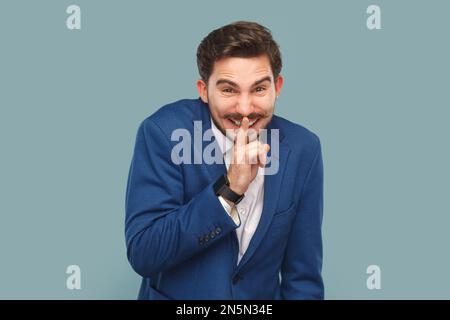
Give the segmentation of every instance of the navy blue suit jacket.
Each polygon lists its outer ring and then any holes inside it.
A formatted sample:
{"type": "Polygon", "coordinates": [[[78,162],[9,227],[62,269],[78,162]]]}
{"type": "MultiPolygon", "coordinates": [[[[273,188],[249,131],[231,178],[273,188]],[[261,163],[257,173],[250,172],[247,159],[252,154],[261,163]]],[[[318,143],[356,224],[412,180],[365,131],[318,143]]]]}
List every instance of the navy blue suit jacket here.
{"type": "MultiPolygon", "coordinates": [[[[226,170],[225,164],[174,164],[171,160],[172,147],[180,141],[171,141],[171,133],[178,128],[185,128],[194,138],[194,121],[202,121],[202,133],[211,127],[209,108],[200,98],[181,100],[164,106],[143,121],[139,127],[127,184],[125,233],[128,259],[134,270],[143,277],[138,299],[323,299],[324,289],[321,273],[322,263],[322,243],[321,230],[323,207],[323,168],[320,142],[317,136],[306,128],[274,115],[267,129],[279,129],[279,169],[276,175],[265,175],[263,210],[259,224],[241,261],[237,265],[238,245],[234,222],[226,212],[213,190],[213,184],[226,170]]],[[[203,147],[212,142],[202,141],[203,147]]]]}

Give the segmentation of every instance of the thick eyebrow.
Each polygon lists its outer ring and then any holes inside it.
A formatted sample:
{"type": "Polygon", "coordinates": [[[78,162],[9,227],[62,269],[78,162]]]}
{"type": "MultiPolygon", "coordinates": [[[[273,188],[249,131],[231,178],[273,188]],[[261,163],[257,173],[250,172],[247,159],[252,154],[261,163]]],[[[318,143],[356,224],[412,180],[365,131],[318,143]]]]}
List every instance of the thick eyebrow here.
{"type": "MultiPolygon", "coordinates": [[[[220,79],[216,81],[216,86],[218,86],[223,83],[228,84],[233,87],[237,88],[240,86],[234,82],[230,80],[226,79],[220,79]]],[[[256,86],[261,83],[267,81],[271,82],[271,77],[269,76],[267,76],[263,78],[254,82],[252,86],[252,87],[256,86]]]]}
{"type": "Polygon", "coordinates": [[[271,81],[271,77],[269,76],[267,76],[255,82],[254,83],[252,86],[253,87],[258,85],[266,81],[272,82],[271,81]]]}

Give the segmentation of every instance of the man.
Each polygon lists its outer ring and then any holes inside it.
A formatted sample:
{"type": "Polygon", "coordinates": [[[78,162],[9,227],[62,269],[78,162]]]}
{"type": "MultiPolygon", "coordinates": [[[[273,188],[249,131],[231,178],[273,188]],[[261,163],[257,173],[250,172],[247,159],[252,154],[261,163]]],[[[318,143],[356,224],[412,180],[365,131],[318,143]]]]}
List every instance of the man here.
{"type": "Polygon", "coordinates": [[[197,81],[198,99],[178,101],[165,106],[143,121],[138,130],[128,181],[126,197],[126,239],[128,259],[134,270],[143,277],[138,299],[323,299],[324,291],[321,274],[322,260],[322,242],[321,233],[323,193],[323,170],[320,141],[316,135],[303,127],[273,114],[276,99],[282,90],[283,78],[280,73],[282,65],[279,49],[269,30],[256,23],[240,21],[215,30],[202,40],[197,52],[197,61],[201,79],[197,81]],[[221,161],[205,161],[205,149],[213,143],[221,161]],[[180,131],[191,136],[189,147],[178,153],[180,131]],[[261,140],[263,130],[267,130],[268,144],[261,140]],[[269,160],[276,170],[268,174],[269,160]],[[179,160],[194,158],[193,163],[179,160]],[[208,131],[211,139],[204,139],[208,131]]]}

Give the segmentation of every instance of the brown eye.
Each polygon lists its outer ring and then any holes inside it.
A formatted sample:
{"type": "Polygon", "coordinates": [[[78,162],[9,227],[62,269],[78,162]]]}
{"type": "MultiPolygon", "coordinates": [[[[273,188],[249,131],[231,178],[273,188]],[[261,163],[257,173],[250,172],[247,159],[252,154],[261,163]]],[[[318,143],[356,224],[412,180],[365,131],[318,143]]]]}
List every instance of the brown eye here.
{"type": "Polygon", "coordinates": [[[232,93],[235,91],[231,88],[224,88],[222,91],[222,92],[227,93],[232,93]]]}
{"type": "Polygon", "coordinates": [[[257,92],[262,92],[266,89],[263,87],[258,87],[254,90],[257,92]]]}

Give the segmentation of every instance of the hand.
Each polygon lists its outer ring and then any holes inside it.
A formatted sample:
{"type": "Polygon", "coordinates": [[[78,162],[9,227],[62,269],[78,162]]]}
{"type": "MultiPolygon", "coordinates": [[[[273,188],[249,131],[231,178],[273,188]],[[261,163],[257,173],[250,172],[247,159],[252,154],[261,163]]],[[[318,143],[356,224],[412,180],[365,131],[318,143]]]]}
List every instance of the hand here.
{"type": "Polygon", "coordinates": [[[241,122],[241,126],[238,130],[235,139],[235,143],[233,147],[233,151],[232,160],[228,170],[227,176],[230,182],[230,189],[239,194],[244,194],[247,190],[251,182],[253,181],[257,174],[259,167],[265,168],[267,158],[267,154],[270,148],[269,144],[263,144],[258,140],[250,142],[248,140],[248,131],[249,119],[245,116],[241,122]]]}

